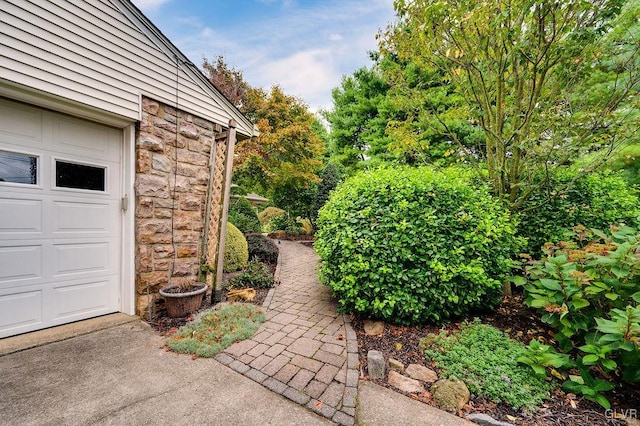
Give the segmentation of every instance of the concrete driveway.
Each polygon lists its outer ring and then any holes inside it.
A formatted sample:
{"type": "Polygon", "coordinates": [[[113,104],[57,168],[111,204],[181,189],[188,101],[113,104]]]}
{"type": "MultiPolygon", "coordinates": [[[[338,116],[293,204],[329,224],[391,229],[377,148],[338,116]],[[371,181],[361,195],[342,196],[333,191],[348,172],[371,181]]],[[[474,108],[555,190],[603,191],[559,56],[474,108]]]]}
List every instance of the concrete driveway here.
{"type": "MultiPolygon", "coordinates": [[[[197,359],[164,351],[162,338],[139,319],[122,314],[116,314],[0,340],[0,425],[311,425],[328,425],[332,422],[291,401],[212,359],[197,359]]],[[[470,426],[469,422],[367,381],[361,381],[359,387],[356,424],[370,426],[470,426]]]]}
{"type": "Polygon", "coordinates": [[[64,340],[0,356],[0,424],[15,425],[323,425],[332,423],[289,400],[282,397],[211,359],[196,359],[162,350],[163,340],[142,321],[134,321],[64,340]]]}

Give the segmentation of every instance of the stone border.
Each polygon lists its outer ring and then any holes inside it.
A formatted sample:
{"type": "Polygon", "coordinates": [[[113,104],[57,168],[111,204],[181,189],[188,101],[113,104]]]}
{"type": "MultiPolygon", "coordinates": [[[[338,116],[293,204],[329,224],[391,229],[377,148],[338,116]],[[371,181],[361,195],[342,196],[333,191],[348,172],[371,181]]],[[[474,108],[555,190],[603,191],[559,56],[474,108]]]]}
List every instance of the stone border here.
{"type": "MultiPolygon", "coordinates": [[[[315,371],[316,379],[325,380],[323,371],[329,372],[335,368],[331,363],[324,362],[319,359],[310,359],[287,352],[297,340],[291,338],[288,344],[275,343],[281,353],[290,355],[290,357],[268,353],[274,348],[268,349],[267,341],[260,336],[236,343],[236,349],[218,354],[215,359],[224,365],[296,403],[338,424],[350,426],[355,424],[356,407],[358,396],[358,386],[360,375],[357,336],[347,315],[337,315],[335,319],[340,319],[344,327],[344,342],[346,357],[342,366],[342,379],[334,379],[334,371],[316,395],[307,393],[307,384],[313,377],[290,377],[282,378],[284,370],[306,372],[313,376],[315,371]],[[267,355],[274,355],[267,368],[256,360],[267,355]],[[302,368],[300,363],[305,361],[314,365],[302,368]]],[[[270,290],[262,305],[268,318],[265,323],[268,333],[276,333],[270,330],[268,326],[283,326],[276,322],[270,323],[271,316],[278,314],[277,307],[269,309],[274,301],[275,292],[283,283],[270,290]]],[[[282,255],[279,254],[275,274],[280,282],[282,270],[282,255]]],[[[291,325],[307,322],[303,318],[294,319],[291,325]]],[[[296,315],[282,313],[278,315],[296,315]]],[[[299,337],[308,340],[306,336],[299,337]]],[[[323,384],[317,381],[316,385],[323,384]]]]}

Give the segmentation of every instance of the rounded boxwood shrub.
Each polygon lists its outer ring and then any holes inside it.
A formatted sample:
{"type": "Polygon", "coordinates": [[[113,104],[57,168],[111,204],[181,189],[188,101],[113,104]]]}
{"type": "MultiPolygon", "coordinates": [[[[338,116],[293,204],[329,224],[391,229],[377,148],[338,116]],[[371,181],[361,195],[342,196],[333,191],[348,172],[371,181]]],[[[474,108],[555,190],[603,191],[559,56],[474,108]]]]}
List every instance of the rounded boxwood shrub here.
{"type": "Polygon", "coordinates": [[[541,254],[541,247],[547,242],[557,242],[571,237],[571,228],[580,224],[590,229],[606,229],[612,224],[625,223],[632,226],[640,213],[640,205],[636,194],[623,177],[609,172],[594,173],[585,175],[571,169],[561,170],[547,185],[541,185],[539,190],[530,197],[525,213],[521,215],[518,233],[528,239],[526,251],[537,256],[541,254]]]}
{"type": "Polygon", "coordinates": [[[233,223],[242,233],[257,233],[261,232],[261,225],[259,220],[257,214],[249,202],[245,197],[241,197],[231,203],[229,207],[229,212],[228,216],[229,222],[233,223]]]}
{"type": "Polygon", "coordinates": [[[495,306],[501,299],[503,278],[510,272],[512,258],[520,246],[520,241],[515,235],[515,226],[505,208],[489,194],[487,188],[472,185],[470,175],[459,169],[448,169],[442,172],[427,168],[387,168],[359,173],[338,186],[320,212],[315,247],[321,259],[321,280],[332,288],[343,311],[405,324],[439,322],[452,317],[465,316],[476,310],[495,306]]]}
{"type": "Polygon", "coordinates": [[[247,242],[244,236],[240,230],[230,222],[228,222],[224,255],[223,262],[223,272],[233,272],[244,268],[247,264],[249,255],[247,242]]]}

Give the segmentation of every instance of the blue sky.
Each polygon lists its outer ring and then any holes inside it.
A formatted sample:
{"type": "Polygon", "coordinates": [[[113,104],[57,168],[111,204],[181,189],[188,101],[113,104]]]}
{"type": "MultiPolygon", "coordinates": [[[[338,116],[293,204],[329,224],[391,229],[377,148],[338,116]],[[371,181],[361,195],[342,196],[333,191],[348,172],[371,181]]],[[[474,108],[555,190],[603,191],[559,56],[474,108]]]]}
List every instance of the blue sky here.
{"type": "Polygon", "coordinates": [[[135,5],[196,65],[201,66],[203,55],[212,60],[220,54],[224,56],[228,65],[242,71],[247,82],[254,87],[268,88],[278,83],[287,94],[299,97],[314,111],[331,108],[331,90],[339,85],[342,75],[349,75],[358,68],[371,65],[367,52],[376,49],[375,34],[394,19],[393,0],[158,0],[132,0],[135,5]]]}

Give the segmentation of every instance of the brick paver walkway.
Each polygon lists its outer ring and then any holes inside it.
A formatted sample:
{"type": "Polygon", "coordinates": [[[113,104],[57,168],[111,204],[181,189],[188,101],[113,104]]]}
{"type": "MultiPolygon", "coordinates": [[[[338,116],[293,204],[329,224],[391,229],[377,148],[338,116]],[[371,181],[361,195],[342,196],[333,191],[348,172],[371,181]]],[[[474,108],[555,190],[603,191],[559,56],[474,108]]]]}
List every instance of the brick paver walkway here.
{"type": "Polygon", "coordinates": [[[277,274],[281,283],[271,291],[264,303],[267,319],[251,339],[235,343],[217,356],[217,360],[249,378],[339,424],[354,425],[359,369],[357,341],[356,335],[346,317],[336,312],[336,304],[329,289],[318,282],[317,275],[318,258],[312,248],[293,242],[281,241],[279,262],[277,274]]]}

